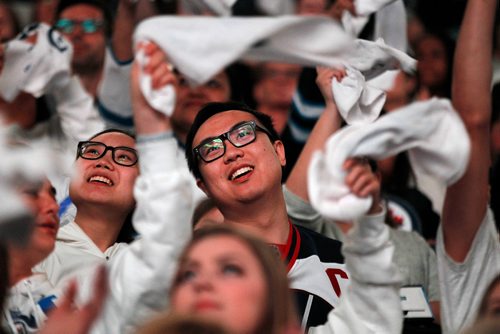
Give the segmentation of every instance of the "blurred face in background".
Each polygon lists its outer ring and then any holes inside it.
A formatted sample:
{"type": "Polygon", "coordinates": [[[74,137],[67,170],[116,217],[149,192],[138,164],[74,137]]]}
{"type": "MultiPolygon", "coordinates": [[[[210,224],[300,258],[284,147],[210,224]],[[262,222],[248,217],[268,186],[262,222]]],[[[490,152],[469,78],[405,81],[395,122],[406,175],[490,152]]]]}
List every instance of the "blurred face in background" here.
{"type": "Polygon", "coordinates": [[[58,21],[62,19],[74,22],[73,26],[67,30],[63,28],[58,29],[69,39],[73,46],[73,55],[72,64],[74,71],[78,74],[87,71],[95,71],[100,70],[104,62],[106,40],[105,31],[105,24],[103,12],[97,7],[86,4],[77,4],[62,11],[58,21]],[[86,31],[81,23],[87,20],[91,20],[96,26],[95,31],[86,31]]]}
{"type": "Polygon", "coordinates": [[[198,315],[217,322],[224,326],[232,333],[255,333],[263,320],[263,313],[266,309],[267,287],[262,267],[253,253],[242,241],[226,235],[208,237],[197,242],[190,247],[180,264],[172,295],[172,306],[175,313],[198,315]]]}

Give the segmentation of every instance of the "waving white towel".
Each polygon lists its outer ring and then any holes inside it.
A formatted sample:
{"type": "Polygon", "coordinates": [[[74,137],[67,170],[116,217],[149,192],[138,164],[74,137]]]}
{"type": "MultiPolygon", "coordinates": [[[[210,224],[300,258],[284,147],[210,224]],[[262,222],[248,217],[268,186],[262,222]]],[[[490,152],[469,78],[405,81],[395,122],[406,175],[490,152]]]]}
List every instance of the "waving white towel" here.
{"type": "Polygon", "coordinates": [[[332,88],[333,94],[338,110],[342,117],[347,123],[352,125],[356,124],[371,123],[377,119],[384,105],[386,96],[383,90],[374,87],[370,87],[360,72],[347,66],[346,75],[340,82],[335,78],[332,79],[332,88]]]}
{"type": "Polygon", "coordinates": [[[5,100],[11,102],[22,91],[26,92],[38,97],[50,90],[67,84],[70,78],[71,69],[72,47],[62,36],[59,32],[45,24],[35,24],[29,26],[19,35],[12,41],[7,43],[4,57],[5,57],[4,67],[0,76],[0,93],[5,100]]]}
{"type": "Polygon", "coordinates": [[[351,46],[352,39],[343,30],[339,24],[326,17],[309,17],[285,16],[273,18],[193,17],[160,16],[145,20],[138,26],[134,34],[135,42],[150,40],[156,43],[166,52],[171,63],[194,84],[201,84],[207,81],[232,62],[241,58],[263,60],[276,60],[314,66],[320,64],[327,66],[339,65],[338,56],[351,46]]]}
{"type": "Polygon", "coordinates": [[[342,168],[344,161],[351,157],[370,157],[374,159],[380,159],[391,156],[408,149],[411,164],[416,169],[422,170],[437,177],[448,185],[457,181],[464,173],[468,162],[470,146],[469,140],[465,127],[448,100],[440,99],[434,99],[424,102],[418,102],[390,113],[380,118],[376,122],[361,126],[349,126],[337,132],[327,141],[324,152],[314,152],[308,173],[308,185],[309,197],[313,206],[323,215],[336,220],[353,220],[365,214],[371,205],[372,198],[359,198],[352,194],[344,183],[345,172],[342,168]]]}
{"type": "Polygon", "coordinates": [[[348,64],[346,70],[347,75],[339,83],[335,77],[332,81],[332,89],[334,98],[340,113],[345,121],[349,124],[355,124],[370,123],[377,119],[384,105],[386,96],[383,87],[386,85],[381,85],[382,79],[394,80],[394,73],[386,74],[387,72],[396,68],[401,67],[409,71],[415,70],[416,65],[416,61],[406,54],[385,44],[383,40],[380,39],[375,42],[363,40],[356,40],[355,47],[349,54],[346,60],[348,64]],[[365,81],[365,75],[371,79],[365,81]]]}
{"type": "MultiPolygon", "coordinates": [[[[203,84],[234,61],[241,58],[265,61],[274,60],[312,66],[320,65],[338,66],[344,61],[339,57],[352,47],[352,38],[346,34],[338,23],[326,17],[309,17],[285,16],[273,18],[191,17],[160,16],[143,21],[136,29],[134,37],[136,43],[140,41],[153,41],[165,51],[171,63],[194,85],[203,84]]],[[[153,98],[145,94],[147,100],[152,104],[153,98]]]]}

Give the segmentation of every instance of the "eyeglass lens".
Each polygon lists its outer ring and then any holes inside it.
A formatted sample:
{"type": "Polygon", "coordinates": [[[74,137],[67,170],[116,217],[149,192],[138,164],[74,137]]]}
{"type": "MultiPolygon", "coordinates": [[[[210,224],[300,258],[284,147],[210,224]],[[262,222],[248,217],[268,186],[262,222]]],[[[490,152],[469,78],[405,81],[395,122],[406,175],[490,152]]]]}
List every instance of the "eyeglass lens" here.
{"type": "Polygon", "coordinates": [[[252,142],[255,138],[255,130],[252,123],[245,123],[238,127],[225,133],[220,136],[209,141],[202,145],[199,149],[199,153],[204,161],[209,162],[214,160],[224,155],[225,151],[225,144],[223,139],[226,138],[236,147],[241,147],[246,145],[252,142]]]}
{"type": "Polygon", "coordinates": [[[96,20],[90,19],[85,20],[81,21],[66,19],[59,19],[56,24],[56,28],[60,30],[64,33],[71,33],[75,30],[75,25],[80,25],[84,33],[93,33],[97,31],[101,24],[101,22],[96,20]]]}
{"type": "Polygon", "coordinates": [[[100,158],[105,155],[107,150],[111,150],[113,160],[120,165],[131,166],[137,163],[138,159],[136,152],[130,148],[118,147],[114,148],[106,145],[102,143],[86,143],[81,146],[79,153],[82,158],[91,160],[95,160],[100,158]]]}

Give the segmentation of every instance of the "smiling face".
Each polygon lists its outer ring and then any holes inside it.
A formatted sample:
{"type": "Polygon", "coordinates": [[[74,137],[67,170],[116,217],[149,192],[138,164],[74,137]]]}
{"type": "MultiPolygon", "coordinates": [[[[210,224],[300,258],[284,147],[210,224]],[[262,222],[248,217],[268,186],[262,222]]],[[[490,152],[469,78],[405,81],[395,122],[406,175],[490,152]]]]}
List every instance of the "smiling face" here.
{"type": "MultiPolygon", "coordinates": [[[[130,167],[120,165],[113,161],[111,150],[108,150],[103,157],[96,160],[89,160],[78,158],[75,163],[76,171],[72,178],[70,185],[70,197],[77,208],[87,205],[101,205],[106,206],[106,208],[118,210],[127,213],[133,209],[135,202],[133,196],[133,187],[139,172],[137,164],[130,167]]],[[[117,132],[109,132],[100,135],[92,139],[92,141],[104,143],[109,146],[115,147],[122,146],[132,148],[136,147],[134,139],[127,135],[117,132]]]]}
{"type": "Polygon", "coordinates": [[[263,313],[266,308],[267,289],[262,268],[256,257],[243,242],[233,237],[225,235],[219,235],[206,238],[194,244],[189,250],[180,265],[172,294],[172,306],[174,311],[181,314],[190,314],[199,315],[223,324],[232,333],[251,333],[256,331],[263,318],[263,313]]]}
{"type": "Polygon", "coordinates": [[[35,217],[35,227],[29,240],[28,247],[29,248],[43,255],[48,256],[54,248],[57,233],[59,226],[58,213],[59,207],[55,198],[55,190],[47,179],[43,183],[41,187],[37,189],[25,188],[20,189],[20,196],[24,203],[31,211],[35,217]]]}
{"type": "MultiPolygon", "coordinates": [[[[281,182],[282,168],[285,164],[285,156],[283,144],[280,140],[272,143],[267,135],[261,131],[257,131],[255,141],[243,147],[237,148],[226,140],[224,141],[226,148],[225,154],[220,158],[211,162],[207,163],[198,159],[199,167],[202,179],[197,181],[199,186],[209,197],[213,198],[222,209],[225,203],[230,204],[236,201],[244,203],[255,200],[273,189],[281,190],[281,182]]],[[[207,138],[215,137],[230,130],[237,124],[252,120],[256,121],[258,126],[262,126],[251,113],[235,110],[231,110],[216,114],[202,124],[194,137],[193,147],[197,146],[207,138]]]]}

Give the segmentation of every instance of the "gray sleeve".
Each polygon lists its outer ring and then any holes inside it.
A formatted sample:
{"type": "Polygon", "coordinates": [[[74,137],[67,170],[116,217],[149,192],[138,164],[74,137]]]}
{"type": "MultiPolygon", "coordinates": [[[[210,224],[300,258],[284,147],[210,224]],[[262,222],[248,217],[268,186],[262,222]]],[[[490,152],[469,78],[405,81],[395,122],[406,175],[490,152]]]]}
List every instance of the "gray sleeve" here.
{"type": "Polygon", "coordinates": [[[292,222],[296,225],[302,226],[331,238],[343,241],[343,237],[341,233],[337,228],[334,223],[326,220],[307,202],[289,190],[283,184],[283,189],[288,215],[292,222]]]}

